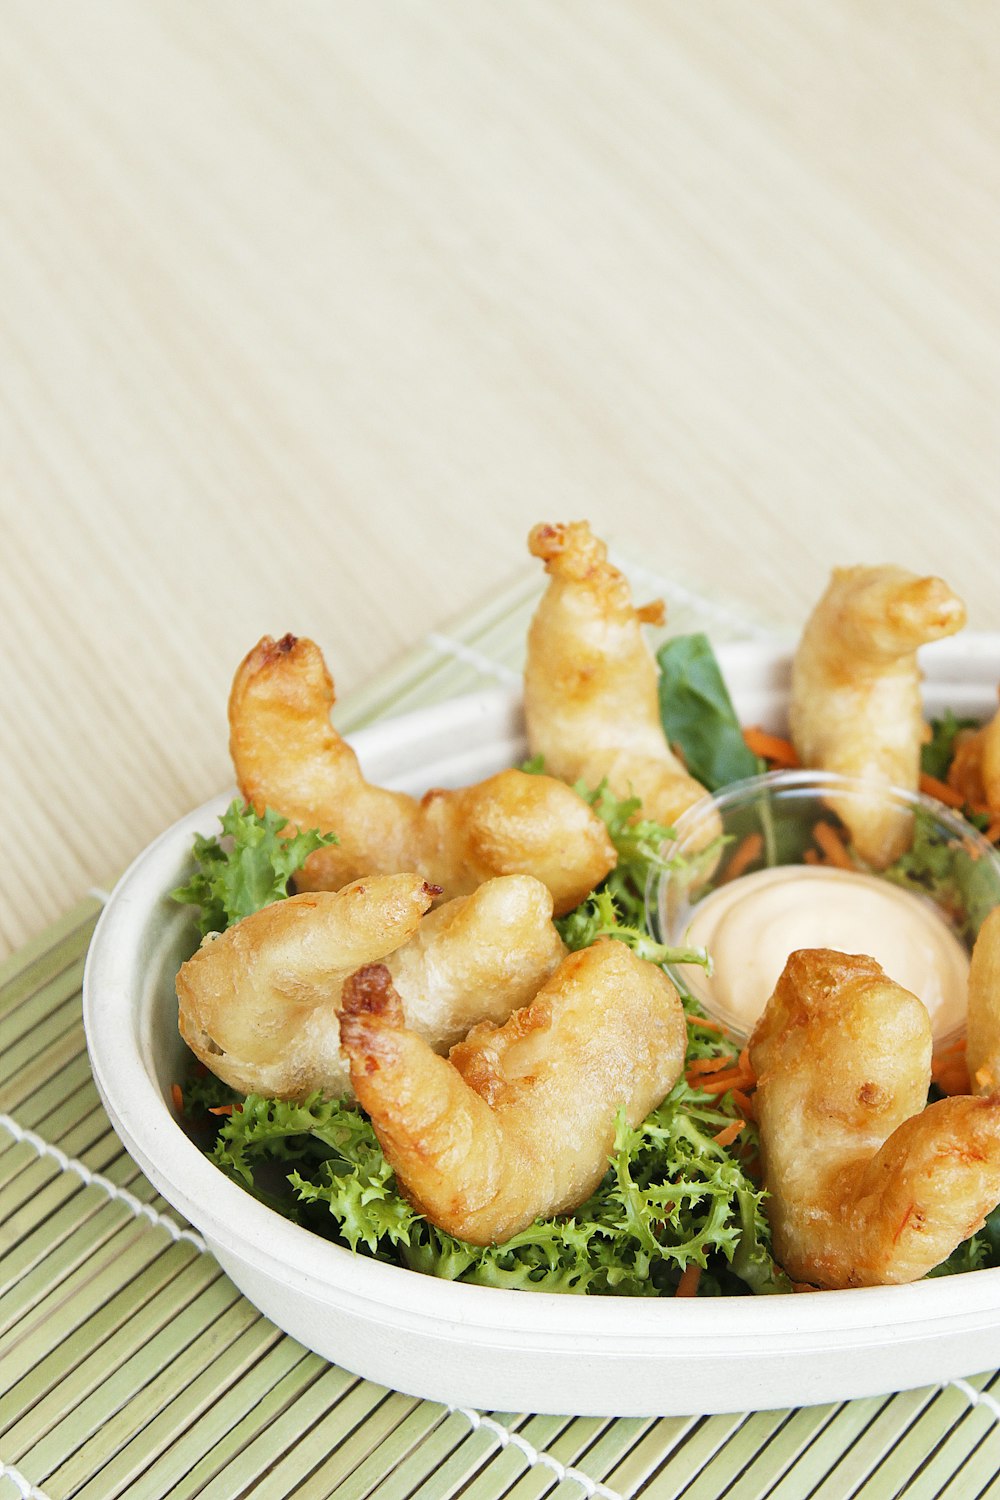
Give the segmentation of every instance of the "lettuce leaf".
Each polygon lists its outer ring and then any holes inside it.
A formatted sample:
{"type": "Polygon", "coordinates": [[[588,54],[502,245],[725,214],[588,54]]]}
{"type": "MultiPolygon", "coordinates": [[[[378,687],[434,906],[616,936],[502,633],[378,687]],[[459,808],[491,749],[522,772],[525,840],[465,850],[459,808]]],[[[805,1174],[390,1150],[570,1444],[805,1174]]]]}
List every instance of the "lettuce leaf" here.
{"type": "Polygon", "coordinates": [[[951,710],[946,710],[943,717],[930,720],[931,739],[921,747],[921,771],[940,780],[945,780],[955,754],[955,740],[958,733],[964,729],[977,727],[977,720],[965,717],[956,717],[951,710]]]}
{"type": "Polygon", "coordinates": [[[957,933],[971,943],[994,905],[995,874],[986,861],[979,858],[976,850],[969,851],[936,824],[932,816],[921,806],[914,810],[914,834],[910,850],[882,872],[885,878],[918,894],[931,897],[948,911],[957,933]]]}
{"type": "Polygon", "coordinates": [[[311,829],[282,839],[281,835],[289,820],[266,808],[262,816],[236,798],[220,818],[223,838],[195,836],[193,853],[198,868],[188,882],[170,893],[174,901],[199,907],[198,927],[203,935],[222,930],[269,904],[288,895],[288,881],[316,849],[338,842],[336,836],[311,829]]]}
{"type": "Polygon", "coordinates": [[[722,674],[707,636],[700,633],[671,638],[656,653],[660,669],[659,694],[661,720],[668,741],[680,749],[688,772],[711,791],[761,772],[767,767],[747,747],[722,674]]]}
{"type": "Polygon", "coordinates": [[[719,1290],[720,1278],[739,1278],[739,1289],[765,1293],[788,1290],[788,1282],[771,1260],[762,1198],[735,1157],[711,1138],[734,1117],[731,1105],[700,1093],[681,1080],[667,1099],[639,1127],[631,1128],[619,1112],[609,1169],[597,1192],[570,1217],[540,1219],[501,1246],[474,1246],[454,1239],[419,1216],[399,1193],[369,1120],[355,1105],[314,1094],[300,1104],[251,1096],[221,1125],[212,1158],[226,1174],[286,1216],[364,1253],[433,1275],[487,1285],[556,1292],[645,1296],[670,1295],[689,1263],[706,1269],[705,1290],[719,1290]]]}

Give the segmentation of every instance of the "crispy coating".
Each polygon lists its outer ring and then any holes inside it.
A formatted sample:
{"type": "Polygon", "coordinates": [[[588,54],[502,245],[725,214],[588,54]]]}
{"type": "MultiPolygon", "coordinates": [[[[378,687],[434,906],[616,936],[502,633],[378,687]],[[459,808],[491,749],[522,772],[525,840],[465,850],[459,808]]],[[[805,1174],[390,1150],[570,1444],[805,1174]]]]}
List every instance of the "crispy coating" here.
{"type": "Polygon", "coordinates": [[[706,792],[704,787],[688,775],[668,746],[660,721],[656,663],[640,629],[643,622],[662,623],[663,602],[635,609],[626,578],[607,561],[605,544],[593,536],[586,521],[562,525],[537,525],[529,535],[529,550],[545,562],[550,581],[530,625],[525,676],[525,709],[531,753],[543,755],[547,770],[571,783],[579,780],[596,787],[605,777],[616,797],[640,796],[643,814],[669,826],[706,792]]]}
{"type": "Polygon", "coordinates": [[[466,894],[493,876],[521,873],[540,879],[553,894],[556,915],[572,910],[615,865],[616,853],[602,821],[577,794],[554,778],[507,770],[466,788],[429,791],[421,800],[367,783],[354,752],[329,722],[335,691],[318,646],[309,640],[288,635],[277,642],[266,636],[249,654],[236,673],[229,702],[230,746],[240,790],[259,812],[268,805],[299,827],[337,833],[339,844],[315,851],[296,878],[297,890],[333,890],[360,876],[415,870],[450,897],[466,894]]]}
{"type": "Polygon", "coordinates": [[[790,724],[796,750],[803,765],[861,778],[872,784],[872,796],[836,799],[836,809],[862,858],[877,869],[884,867],[905,852],[911,838],[912,816],[903,808],[887,805],[881,791],[887,785],[917,790],[923,729],[917,647],[955,633],[965,624],[965,607],[942,580],[932,577],[920,578],[898,567],[857,567],[834,570],[830,583],[806,624],[793,664],[790,724]]]}
{"type": "Polygon", "coordinates": [[[339,891],[303,894],[269,905],[202,946],[177,974],[180,1032],[191,1049],[216,1074],[240,1092],[299,1099],[316,1088],[333,1097],[350,1092],[348,1066],[340,1050],[339,1003],[344,979],[364,964],[383,958],[400,992],[407,1022],[429,1045],[443,1051],[484,1017],[500,1022],[532,997],[566,952],[553,924],[551,894],[529,875],[497,878],[425,915],[437,892],[417,875],[403,874],[361,880],[339,891]]]}
{"type": "Polygon", "coordinates": [[[385,1155],[412,1204],[441,1229],[472,1244],[503,1243],[538,1217],[568,1211],[587,1198],[606,1171],[619,1106],[633,1126],[666,1096],[683,1066],[687,1032],[678,995],[660,969],[637,958],[623,943],[605,941],[569,955],[526,1008],[516,1011],[501,1029],[483,1022],[443,1060],[405,1026],[403,1009],[384,965],[362,969],[344,987],[342,1038],[357,1096],[371,1117],[385,1155]]]}
{"type": "Polygon", "coordinates": [[[979,1227],[1000,1198],[1000,1095],[988,1098],[953,1097],[924,1107],[930,1079],[931,1033],[927,1011],[917,998],[888,979],[873,958],[818,949],[793,952],[751,1039],[748,1053],[759,1080],[755,1100],[767,1203],[776,1257],[793,1279],[826,1288],[910,1282],[928,1273],[979,1227]]]}
{"type": "Polygon", "coordinates": [[[973,807],[986,809],[994,815],[1000,813],[1000,710],[989,722],[977,730],[968,730],[956,736],[954,757],[948,772],[948,783],[963,796],[965,802],[973,807]]]}
{"type": "Polygon", "coordinates": [[[967,1042],[966,1058],[972,1091],[980,1095],[988,1095],[1000,1091],[1000,908],[995,908],[984,921],[974,945],[968,979],[967,1042]]]}

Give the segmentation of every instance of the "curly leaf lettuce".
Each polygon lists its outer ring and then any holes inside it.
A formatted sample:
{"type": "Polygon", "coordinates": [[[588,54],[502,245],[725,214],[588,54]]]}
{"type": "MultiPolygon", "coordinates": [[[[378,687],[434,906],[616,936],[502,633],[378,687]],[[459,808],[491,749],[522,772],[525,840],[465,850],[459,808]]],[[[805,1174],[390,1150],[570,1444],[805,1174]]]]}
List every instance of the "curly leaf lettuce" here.
{"type": "Polygon", "coordinates": [[[466,1245],[430,1224],[403,1199],[370,1123],[355,1105],[314,1095],[299,1104],[250,1096],[222,1125],[211,1157],[225,1173],[281,1213],[360,1252],[447,1279],[550,1292],[654,1296],[672,1293],[686,1265],[705,1268],[705,1290],[718,1290],[722,1277],[760,1293],[787,1290],[787,1282],[770,1259],[768,1233],[761,1207],[763,1197],[734,1156],[711,1139],[734,1116],[726,1106],[681,1082],[657,1110],[635,1129],[619,1114],[608,1172],[596,1192],[569,1217],[540,1219],[499,1247],[466,1245]]]}
{"type": "Polygon", "coordinates": [[[174,901],[199,907],[198,925],[202,935],[222,931],[239,920],[288,895],[289,881],[315,850],[337,842],[336,835],[311,830],[280,837],[289,820],[266,808],[262,816],[236,798],[221,817],[222,838],[195,836],[193,852],[198,869],[187,883],[170,893],[174,901]]]}

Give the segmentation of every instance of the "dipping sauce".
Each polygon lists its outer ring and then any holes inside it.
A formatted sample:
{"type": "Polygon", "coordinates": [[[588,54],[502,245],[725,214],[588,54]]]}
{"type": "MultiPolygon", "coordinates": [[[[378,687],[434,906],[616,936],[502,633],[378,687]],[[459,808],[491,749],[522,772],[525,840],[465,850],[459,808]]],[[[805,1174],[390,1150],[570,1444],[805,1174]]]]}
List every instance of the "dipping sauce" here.
{"type": "Polygon", "coordinates": [[[945,1036],[963,1022],[966,1010],[969,958],[959,939],[930,901],[872,875],[835,868],[791,865],[758,871],[721,886],[693,908],[687,941],[707,949],[715,964],[711,978],[695,967],[685,970],[686,984],[710,1013],[747,1035],[763,1010],[790,953],[801,948],[827,948],[874,957],[891,979],[919,997],[929,1010],[935,1039],[945,1036]]]}

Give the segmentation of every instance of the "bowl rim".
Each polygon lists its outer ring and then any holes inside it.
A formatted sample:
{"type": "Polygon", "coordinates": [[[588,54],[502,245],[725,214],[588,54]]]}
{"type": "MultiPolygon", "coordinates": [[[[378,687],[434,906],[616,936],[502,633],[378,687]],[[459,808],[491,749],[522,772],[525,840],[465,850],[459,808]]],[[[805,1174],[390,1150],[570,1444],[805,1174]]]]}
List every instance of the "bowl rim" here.
{"type": "MultiPolygon", "coordinates": [[[[658,1345],[673,1353],[733,1354],[880,1332],[889,1340],[905,1341],[940,1322],[961,1317],[975,1327],[983,1313],[1000,1311],[1000,1267],[897,1286],[855,1288],[808,1296],[683,1299],[580,1297],[450,1282],[357,1254],[274,1214],[222,1174],[186,1135],[142,1059],[139,1035],[144,1016],[134,1010],[128,970],[150,957],[143,949],[144,923],[168,889],[165,876],[196,832],[210,832],[233,794],[215,796],[170,826],[138,855],[116,885],[96,927],[87,959],[83,985],[84,1023],[95,1081],[116,1132],[151,1182],[217,1248],[289,1286],[296,1285],[323,1301],[364,1306],[365,1316],[382,1323],[426,1327],[460,1340],[466,1328],[500,1344],[585,1351],[588,1344],[606,1354],[625,1356],[658,1345]]],[[[520,690],[492,687],[356,731],[351,742],[361,755],[429,727],[506,719],[520,711],[520,690]]],[[[784,642],[737,643],[736,655],[778,669],[791,657],[784,642]]],[[[991,650],[1000,652],[1000,632],[992,637],[991,650]]]]}

